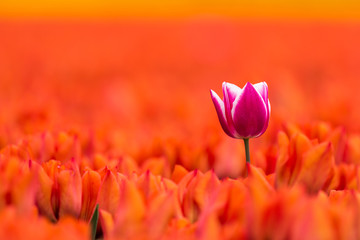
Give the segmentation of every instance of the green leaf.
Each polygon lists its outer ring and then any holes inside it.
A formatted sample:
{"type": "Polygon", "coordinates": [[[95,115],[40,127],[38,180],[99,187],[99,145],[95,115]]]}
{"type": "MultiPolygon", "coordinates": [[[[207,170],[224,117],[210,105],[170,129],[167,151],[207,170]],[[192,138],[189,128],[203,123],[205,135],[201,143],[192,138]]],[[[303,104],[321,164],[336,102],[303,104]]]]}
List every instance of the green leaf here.
{"type": "Polygon", "coordinates": [[[99,215],[99,204],[97,204],[94,211],[93,215],[90,221],[91,235],[91,240],[95,240],[96,238],[96,234],[98,221],[99,215]]]}

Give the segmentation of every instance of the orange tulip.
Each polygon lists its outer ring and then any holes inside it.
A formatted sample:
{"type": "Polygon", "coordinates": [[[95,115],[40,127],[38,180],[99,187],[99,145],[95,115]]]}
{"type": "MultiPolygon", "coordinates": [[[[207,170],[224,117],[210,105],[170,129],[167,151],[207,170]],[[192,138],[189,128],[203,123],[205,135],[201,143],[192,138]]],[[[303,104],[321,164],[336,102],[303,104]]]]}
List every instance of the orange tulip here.
{"type": "Polygon", "coordinates": [[[90,169],[85,172],[82,177],[82,190],[81,205],[80,218],[88,222],[90,219],[92,215],[97,202],[100,187],[101,183],[101,177],[99,173],[90,169]]]}
{"type": "Polygon", "coordinates": [[[58,161],[52,160],[45,163],[40,166],[36,166],[39,176],[39,183],[40,187],[36,195],[37,204],[41,213],[43,214],[53,221],[55,221],[65,215],[69,215],[76,218],[79,217],[81,208],[81,194],[82,188],[81,177],[78,169],[74,162],[68,167],[62,164],[58,161]]]}
{"type": "Polygon", "coordinates": [[[9,205],[15,206],[17,210],[24,213],[28,213],[32,211],[34,207],[35,201],[35,193],[38,189],[38,185],[36,179],[36,174],[32,172],[30,166],[31,162],[21,160],[19,157],[15,157],[6,150],[0,155],[0,210],[4,208],[9,205]]]}

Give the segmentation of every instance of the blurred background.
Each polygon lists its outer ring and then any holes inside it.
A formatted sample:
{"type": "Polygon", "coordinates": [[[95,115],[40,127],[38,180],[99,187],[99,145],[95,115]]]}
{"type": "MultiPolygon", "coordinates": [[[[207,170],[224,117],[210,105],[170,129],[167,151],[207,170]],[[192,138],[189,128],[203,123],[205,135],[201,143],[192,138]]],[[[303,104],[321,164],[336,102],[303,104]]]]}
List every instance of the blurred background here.
{"type": "Polygon", "coordinates": [[[268,82],[272,113],[269,129],[265,135],[271,138],[284,122],[306,123],[313,121],[325,121],[353,130],[360,130],[359,92],[360,82],[360,2],[354,1],[297,0],[293,1],[274,0],[236,1],[232,0],[220,1],[160,1],[134,0],[130,1],[40,0],[1,0],[0,8],[0,146],[13,142],[25,135],[50,130],[78,129],[107,138],[122,139],[123,146],[147,144],[158,138],[172,138],[189,143],[196,143],[212,134],[227,138],[222,131],[210,98],[209,89],[213,89],[221,95],[221,82],[226,81],[242,86],[248,81],[253,83],[263,81],[268,82]]]}

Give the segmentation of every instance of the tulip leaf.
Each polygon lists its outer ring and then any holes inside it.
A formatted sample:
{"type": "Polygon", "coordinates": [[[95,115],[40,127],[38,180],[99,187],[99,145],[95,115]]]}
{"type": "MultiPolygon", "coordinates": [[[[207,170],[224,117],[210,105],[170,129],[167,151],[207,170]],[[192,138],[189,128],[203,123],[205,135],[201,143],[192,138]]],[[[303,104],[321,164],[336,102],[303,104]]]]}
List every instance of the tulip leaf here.
{"type": "Polygon", "coordinates": [[[94,211],[93,215],[90,221],[91,236],[91,240],[95,240],[96,238],[97,227],[99,215],[99,204],[97,204],[94,211]]]}

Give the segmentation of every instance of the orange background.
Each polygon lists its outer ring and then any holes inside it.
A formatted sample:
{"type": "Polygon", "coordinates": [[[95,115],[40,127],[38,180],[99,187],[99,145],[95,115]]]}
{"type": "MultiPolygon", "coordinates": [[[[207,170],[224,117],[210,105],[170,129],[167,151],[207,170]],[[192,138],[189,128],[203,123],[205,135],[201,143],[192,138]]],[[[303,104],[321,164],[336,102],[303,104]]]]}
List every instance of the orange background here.
{"type": "Polygon", "coordinates": [[[77,239],[76,234],[88,239],[89,228],[76,219],[89,220],[95,204],[99,203],[101,231],[105,238],[137,239],[186,236],[190,239],[280,239],[301,237],[305,239],[358,238],[360,173],[360,106],[360,6],[359,1],[262,1],[146,1],[136,0],[122,1],[100,0],[50,1],[0,0],[0,239],[41,236],[45,239],[65,233],[63,239],[77,239]],[[251,164],[246,165],[242,140],[229,138],[221,129],[209,92],[211,88],[221,95],[221,85],[224,80],[242,86],[247,82],[267,81],[272,112],[266,134],[250,142],[251,164]],[[54,221],[60,218],[58,223],[49,225],[47,219],[54,221]],[[66,220],[68,214],[75,218],[66,220]]]}
{"type": "MultiPolygon", "coordinates": [[[[211,129],[224,137],[210,98],[209,89],[213,89],[221,95],[221,82],[228,81],[242,86],[247,82],[268,81],[272,113],[269,132],[279,129],[282,123],[287,121],[301,123],[323,120],[352,129],[360,129],[360,116],[358,108],[360,97],[358,90],[360,75],[360,26],[357,13],[360,5],[355,0],[338,3],[334,1],[294,1],[290,2],[277,0],[244,2],[166,1],[109,1],[103,2],[67,1],[1,1],[0,6],[0,77],[1,131],[6,132],[17,128],[20,134],[56,129],[66,129],[76,126],[109,132],[115,129],[132,137],[138,136],[146,142],[155,137],[190,137],[201,138],[211,129]]],[[[3,134],[8,141],[15,141],[16,137],[11,137],[11,133],[3,134]]]]}

